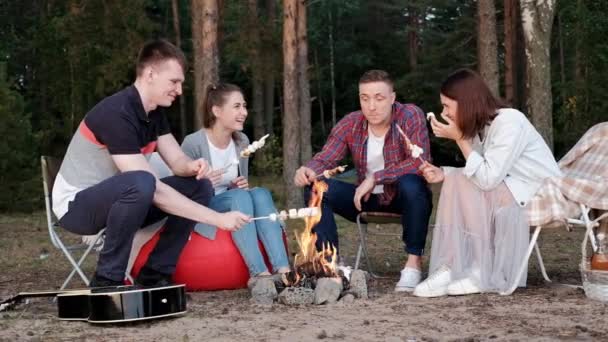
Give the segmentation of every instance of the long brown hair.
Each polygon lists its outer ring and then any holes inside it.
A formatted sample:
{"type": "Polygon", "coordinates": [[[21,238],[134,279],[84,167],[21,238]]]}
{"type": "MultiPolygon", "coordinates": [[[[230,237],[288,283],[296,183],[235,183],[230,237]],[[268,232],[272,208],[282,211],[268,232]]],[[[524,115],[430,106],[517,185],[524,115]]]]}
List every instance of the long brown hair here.
{"type": "Polygon", "coordinates": [[[441,86],[440,91],[442,95],[454,100],[458,103],[458,110],[456,123],[462,132],[464,138],[472,138],[477,134],[484,129],[484,127],[496,117],[498,109],[508,107],[504,101],[494,96],[489,88],[480,76],[475,72],[469,69],[464,68],[456,71],[447,77],[441,86]]]}
{"type": "Polygon", "coordinates": [[[243,94],[241,88],[236,85],[228,83],[219,83],[217,84],[211,84],[207,86],[205,93],[205,97],[203,103],[203,127],[208,128],[212,128],[216,121],[216,118],[212,111],[213,106],[221,106],[225,104],[227,100],[228,95],[234,92],[238,92],[243,94]]]}

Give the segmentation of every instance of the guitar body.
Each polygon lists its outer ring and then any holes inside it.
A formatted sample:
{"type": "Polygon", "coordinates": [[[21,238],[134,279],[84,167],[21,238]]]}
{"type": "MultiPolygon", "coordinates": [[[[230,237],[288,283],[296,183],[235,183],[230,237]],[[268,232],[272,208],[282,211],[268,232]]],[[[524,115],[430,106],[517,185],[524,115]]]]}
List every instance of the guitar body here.
{"type": "Polygon", "coordinates": [[[114,323],[129,322],[181,315],[186,312],[186,302],[185,285],[173,285],[173,286],[150,288],[142,288],[131,286],[123,286],[94,289],[76,290],[56,292],[45,292],[21,294],[12,300],[31,297],[56,296],[58,309],[58,319],[63,320],[74,320],[87,321],[91,323],[114,323]]]}
{"type": "Polygon", "coordinates": [[[110,323],[125,322],[173,316],[182,314],[186,312],[186,306],[185,285],[176,285],[166,287],[137,289],[125,291],[93,293],[89,296],[90,315],[87,320],[92,323],[110,323]]]}

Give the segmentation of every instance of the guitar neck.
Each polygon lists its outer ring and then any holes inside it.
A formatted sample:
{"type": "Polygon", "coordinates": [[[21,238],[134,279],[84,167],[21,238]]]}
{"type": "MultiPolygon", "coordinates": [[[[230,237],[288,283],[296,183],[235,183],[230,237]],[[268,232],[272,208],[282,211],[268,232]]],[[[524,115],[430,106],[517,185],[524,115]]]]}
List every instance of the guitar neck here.
{"type": "Polygon", "coordinates": [[[50,290],[48,291],[24,292],[20,292],[20,293],[1,302],[0,304],[8,304],[17,302],[21,300],[29,298],[42,297],[53,297],[63,293],[69,292],[86,291],[90,290],[62,290],[64,291],[56,290],[50,290]]]}

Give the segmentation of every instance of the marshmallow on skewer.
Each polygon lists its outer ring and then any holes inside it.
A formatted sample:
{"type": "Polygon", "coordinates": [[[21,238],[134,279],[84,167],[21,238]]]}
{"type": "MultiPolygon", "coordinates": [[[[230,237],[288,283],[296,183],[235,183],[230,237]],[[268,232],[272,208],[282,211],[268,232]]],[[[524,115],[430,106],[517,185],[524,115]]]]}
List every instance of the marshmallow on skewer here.
{"type": "Polygon", "coordinates": [[[407,146],[410,150],[413,158],[420,158],[424,151],[421,147],[417,145],[412,143],[407,136],[399,126],[400,125],[396,125],[397,129],[406,142],[407,146]]]}
{"type": "Polygon", "coordinates": [[[267,216],[257,217],[253,218],[252,220],[268,219],[272,221],[276,221],[279,220],[284,221],[289,218],[290,219],[302,218],[318,216],[319,214],[319,208],[315,207],[303,207],[305,208],[294,209],[290,209],[289,213],[284,210],[278,213],[272,213],[267,216]]]}
{"type": "Polygon", "coordinates": [[[316,178],[319,179],[322,177],[328,179],[336,175],[336,174],[344,172],[347,166],[348,165],[343,165],[332,169],[326,170],[324,170],[322,174],[317,176],[316,178]]]}
{"type": "Polygon", "coordinates": [[[432,112],[428,112],[426,116],[427,120],[430,121],[431,121],[432,118],[436,118],[435,114],[432,112]]]}
{"type": "Polygon", "coordinates": [[[297,209],[289,209],[289,218],[292,219],[298,218],[297,211],[297,209]]]}
{"type": "Polygon", "coordinates": [[[261,138],[257,141],[254,141],[242,151],[241,152],[241,157],[246,158],[248,157],[259,149],[265,145],[265,141],[269,136],[269,134],[267,134],[261,138]]]}

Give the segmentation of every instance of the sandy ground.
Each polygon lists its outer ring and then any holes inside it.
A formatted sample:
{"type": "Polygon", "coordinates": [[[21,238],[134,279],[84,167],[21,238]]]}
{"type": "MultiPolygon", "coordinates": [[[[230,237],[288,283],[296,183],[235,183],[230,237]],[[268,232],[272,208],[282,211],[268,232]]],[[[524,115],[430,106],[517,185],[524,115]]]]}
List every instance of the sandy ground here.
{"type": "MultiPolygon", "coordinates": [[[[403,255],[397,238],[389,238],[392,245],[379,239],[373,240],[374,258],[381,271],[388,272],[389,278],[369,281],[370,299],[356,300],[353,304],[293,307],[276,304],[264,307],[250,304],[247,290],[188,293],[188,314],[177,318],[119,325],[93,325],[82,322],[62,322],[55,319],[55,305],[47,299],[34,299],[12,311],[0,313],[0,341],[66,341],[79,340],[102,341],[310,341],[325,340],[364,341],[475,341],[479,340],[516,341],[594,340],[608,341],[607,304],[587,299],[581,289],[547,286],[539,274],[535,261],[531,261],[528,288],[517,290],[511,297],[490,294],[424,299],[401,293],[394,293],[393,288],[403,255]]],[[[0,277],[0,299],[20,291],[56,288],[69,269],[66,261],[49,243],[42,214],[0,217],[0,277]]],[[[541,247],[550,274],[556,282],[581,283],[577,267],[580,257],[581,232],[552,231],[543,232],[541,247]]],[[[342,246],[344,253],[352,256],[356,243],[353,226],[341,224],[342,246]]],[[[86,268],[91,273],[94,267],[92,262],[86,268]]]]}
{"type": "Polygon", "coordinates": [[[524,340],[550,341],[557,340],[608,340],[608,322],[605,317],[607,305],[587,300],[580,290],[563,288],[538,287],[518,291],[514,296],[484,295],[422,299],[408,295],[392,293],[392,281],[370,282],[374,290],[369,300],[359,300],[347,305],[338,305],[289,307],[278,304],[262,307],[248,304],[248,294],[246,290],[201,293],[190,293],[189,312],[183,317],[127,325],[94,325],[78,322],[60,322],[55,319],[52,302],[37,300],[23,309],[6,313],[0,323],[0,339],[10,341],[26,340],[63,341],[76,340],[109,341],[313,341],[321,340],[371,341],[524,340]]]}

